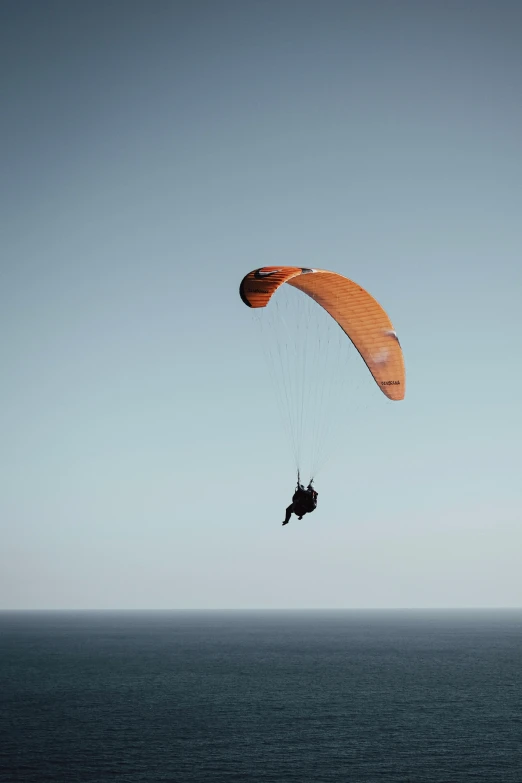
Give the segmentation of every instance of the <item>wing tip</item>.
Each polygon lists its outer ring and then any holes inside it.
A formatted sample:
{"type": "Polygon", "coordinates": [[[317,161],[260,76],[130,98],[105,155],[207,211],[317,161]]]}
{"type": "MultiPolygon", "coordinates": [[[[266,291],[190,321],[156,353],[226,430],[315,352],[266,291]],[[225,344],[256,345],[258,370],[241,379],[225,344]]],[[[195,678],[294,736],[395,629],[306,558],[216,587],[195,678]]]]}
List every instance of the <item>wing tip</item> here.
{"type": "Polygon", "coordinates": [[[251,308],[252,308],[252,304],[250,302],[247,298],[244,289],[244,283],[246,278],[244,278],[241,283],[239,289],[239,294],[241,299],[245,305],[251,308]]]}

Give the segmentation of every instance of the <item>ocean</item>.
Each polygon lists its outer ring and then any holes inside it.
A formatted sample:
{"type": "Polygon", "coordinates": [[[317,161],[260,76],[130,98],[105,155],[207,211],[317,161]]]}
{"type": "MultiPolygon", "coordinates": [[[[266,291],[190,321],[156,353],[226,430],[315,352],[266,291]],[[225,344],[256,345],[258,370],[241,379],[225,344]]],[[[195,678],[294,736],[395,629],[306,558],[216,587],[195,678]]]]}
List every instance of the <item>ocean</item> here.
{"type": "Polygon", "coordinates": [[[316,611],[286,612],[0,613],[0,783],[129,783],[167,781],[174,783],[469,783],[522,783],[522,611],[316,611]]]}

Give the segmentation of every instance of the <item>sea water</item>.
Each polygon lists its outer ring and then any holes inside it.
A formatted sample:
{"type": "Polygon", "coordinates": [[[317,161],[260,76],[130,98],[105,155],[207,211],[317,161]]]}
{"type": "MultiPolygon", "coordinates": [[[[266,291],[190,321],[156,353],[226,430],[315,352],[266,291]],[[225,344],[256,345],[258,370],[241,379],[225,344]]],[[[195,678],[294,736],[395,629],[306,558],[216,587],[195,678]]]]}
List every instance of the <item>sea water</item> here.
{"type": "Polygon", "coordinates": [[[280,612],[116,613],[0,613],[0,780],[4,783],[87,783],[171,781],[177,783],[324,783],[416,783],[522,783],[522,611],[394,611],[280,612]]]}

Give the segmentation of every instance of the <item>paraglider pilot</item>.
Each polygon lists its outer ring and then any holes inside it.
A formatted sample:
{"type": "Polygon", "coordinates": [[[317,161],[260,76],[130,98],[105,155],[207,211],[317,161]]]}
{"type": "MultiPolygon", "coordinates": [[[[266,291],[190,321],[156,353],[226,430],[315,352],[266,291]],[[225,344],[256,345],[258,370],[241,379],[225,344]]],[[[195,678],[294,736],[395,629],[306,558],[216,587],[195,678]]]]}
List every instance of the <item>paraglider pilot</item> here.
{"type": "Polygon", "coordinates": [[[291,504],[287,507],[285,519],[282,524],[283,526],[289,523],[292,512],[301,520],[306,513],[312,513],[315,509],[317,505],[317,501],[318,493],[312,488],[312,482],[309,483],[307,488],[305,489],[298,479],[297,487],[293,496],[291,504]]]}

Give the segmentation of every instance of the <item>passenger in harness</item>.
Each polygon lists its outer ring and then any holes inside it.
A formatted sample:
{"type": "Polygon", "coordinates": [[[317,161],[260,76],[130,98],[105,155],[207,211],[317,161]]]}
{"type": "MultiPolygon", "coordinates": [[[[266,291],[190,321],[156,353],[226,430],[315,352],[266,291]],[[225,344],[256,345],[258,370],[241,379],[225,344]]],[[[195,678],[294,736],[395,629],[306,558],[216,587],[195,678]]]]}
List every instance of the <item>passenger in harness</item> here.
{"type": "Polygon", "coordinates": [[[289,523],[292,513],[294,513],[300,521],[306,513],[312,513],[317,506],[317,500],[318,494],[312,486],[312,480],[306,489],[300,482],[298,477],[298,483],[292,499],[292,503],[287,507],[285,519],[282,524],[283,526],[289,523]]]}

